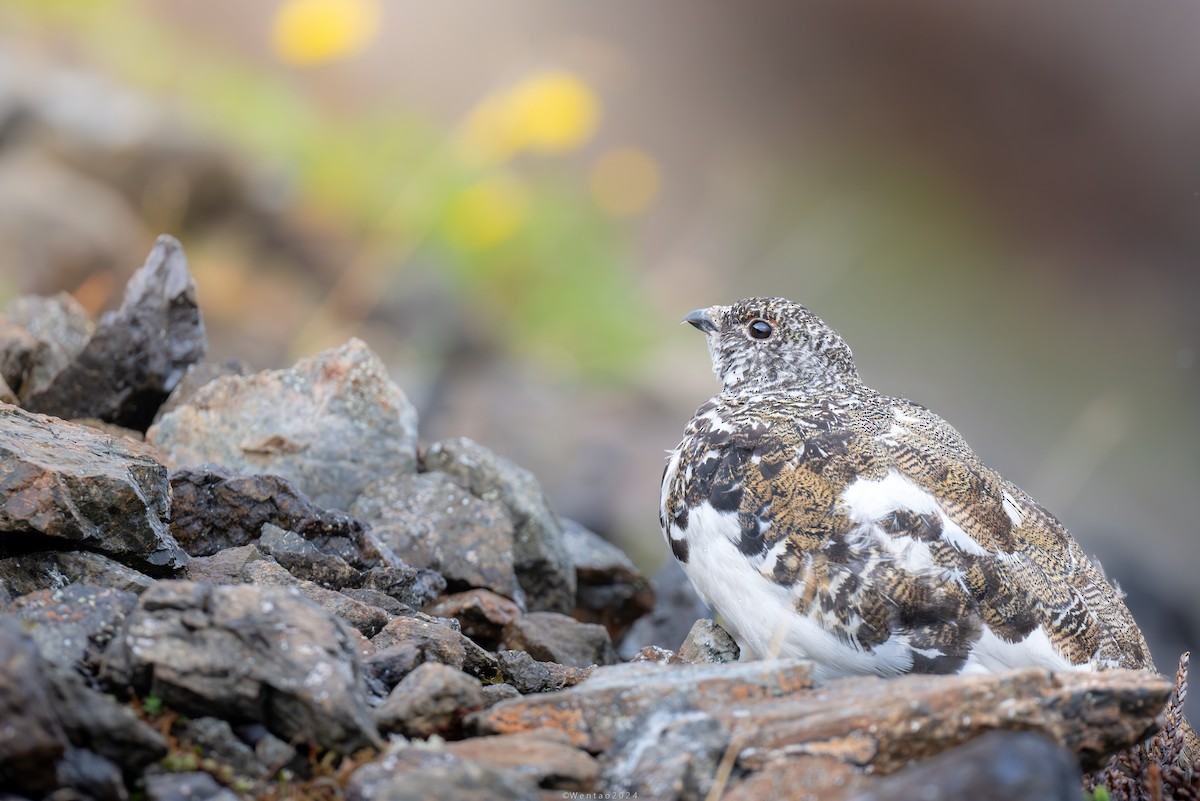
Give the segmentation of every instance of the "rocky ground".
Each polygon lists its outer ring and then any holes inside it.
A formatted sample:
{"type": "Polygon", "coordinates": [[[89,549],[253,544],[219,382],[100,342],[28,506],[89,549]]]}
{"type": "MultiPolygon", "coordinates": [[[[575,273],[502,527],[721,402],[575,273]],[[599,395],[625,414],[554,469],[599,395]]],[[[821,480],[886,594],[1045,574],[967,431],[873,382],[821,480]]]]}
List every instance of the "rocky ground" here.
{"type": "Polygon", "coordinates": [[[671,575],[650,583],[617,548],[551,509],[533,475],[467,438],[418,444],[416,411],[364,342],[354,340],[283,370],[254,373],[242,363],[206,364],[204,326],[180,243],[164,236],[128,285],[123,305],[94,324],[68,296],[20,298],[0,320],[0,788],[3,799],[467,798],[821,799],[1080,798],[1081,772],[1108,766],[1095,797],[1195,798],[1192,774],[1177,767],[1180,682],[1137,672],[1055,675],[1034,669],[993,676],[847,680],[816,686],[802,660],[738,662],[736,646],[671,575]],[[1129,748],[1167,726],[1147,748],[1129,748]]]}

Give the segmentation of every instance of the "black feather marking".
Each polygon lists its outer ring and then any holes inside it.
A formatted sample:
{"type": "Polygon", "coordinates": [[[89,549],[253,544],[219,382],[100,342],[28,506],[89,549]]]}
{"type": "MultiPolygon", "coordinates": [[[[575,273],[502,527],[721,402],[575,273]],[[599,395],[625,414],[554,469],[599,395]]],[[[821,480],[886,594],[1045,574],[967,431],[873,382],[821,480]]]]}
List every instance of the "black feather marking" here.
{"type": "Polygon", "coordinates": [[[671,550],[675,558],[681,563],[687,563],[689,554],[689,546],[686,539],[680,538],[668,537],[671,550]]]}

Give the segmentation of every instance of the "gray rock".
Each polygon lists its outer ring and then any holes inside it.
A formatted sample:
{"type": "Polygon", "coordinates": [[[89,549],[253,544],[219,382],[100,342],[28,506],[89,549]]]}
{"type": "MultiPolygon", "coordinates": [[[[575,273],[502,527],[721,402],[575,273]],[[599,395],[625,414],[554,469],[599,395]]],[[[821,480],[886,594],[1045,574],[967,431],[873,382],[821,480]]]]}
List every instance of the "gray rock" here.
{"type": "Polygon", "coordinates": [[[147,429],[159,407],[179,381],[187,367],[203,358],[206,348],[205,329],[195,297],[195,289],[181,245],[174,238],[160,235],[145,263],[131,278],[120,309],[105,315],[82,351],[44,387],[24,397],[24,405],[31,410],[66,418],[94,417],[138,430],[147,429]]]}
{"type": "Polygon", "coordinates": [[[314,541],[324,541],[331,537],[345,537],[352,548],[355,539],[362,536],[362,523],[342,513],[328,511],[315,506],[286,479],[271,475],[235,475],[216,466],[175,470],[170,477],[172,493],[172,532],[181,546],[194,556],[207,556],[228,548],[241,546],[257,540],[264,525],[271,524],[314,541]]]}
{"type": "Polygon", "coordinates": [[[188,367],[179,381],[166,400],[159,408],[155,418],[155,423],[163,415],[188,402],[199,389],[217,378],[224,376],[247,376],[255,372],[245,363],[237,358],[216,362],[199,362],[188,367]]]}
{"type": "Polygon", "coordinates": [[[499,500],[477,498],[449,477],[438,472],[419,475],[390,475],[369,485],[350,510],[351,514],[363,520],[383,542],[408,563],[436,570],[455,588],[484,587],[523,604],[524,598],[514,567],[514,524],[506,508],[499,500]]]}
{"type": "Polygon", "coordinates": [[[26,329],[10,320],[6,316],[0,315],[0,379],[7,389],[3,401],[9,403],[17,403],[17,396],[29,373],[37,350],[40,344],[26,329]]]}
{"type": "Polygon", "coordinates": [[[237,795],[227,788],[220,785],[210,774],[203,772],[189,772],[185,773],[160,773],[145,776],[145,801],[240,801],[237,795]]]}
{"type": "Polygon", "coordinates": [[[1010,801],[1014,799],[1038,799],[1042,801],[1077,801],[1081,796],[1081,772],[1074,755],[1043,735],[1032,732],[998,731],[984,734],[971,741],[881,779],[869,789],[852,797],[853,801],[907,801],[912,798],[927,801],[951,801],[955,799],[971,799],[975,801],[1010,801]]]}
{"type": "Polygon", "coordinates": [[[134,773],[166,755],[168,747],[165,737],[136,716],[132,710],[88,686],[76,671],[46,666],[46,674],[54,709],[71,743],[76,746],[88,749],[112,761],[128,773],[134,773]]]}
{"type": "Polygon", "coordinates": [[[4,587],[15,596],[46,589],[59,589],[75,582],[107,587],[117,590],[139,594],[154,583],[154,579],[103,555],[84,551],[39,551],[0,559],[0,587],[4,587]]]}
{"type": "Polygon", "coordinates": [[[553,662],[542,662],[537,660],[527,652],[502,650],[496,655],[502,680],[522,694],[548,693],[577,684],[589,676],[590,669],[564,666],[553,662]]]}
{"type": "Polygon", "coordinates": [[[554,662],[568,666],[583,668],[598,664],[614,664],[618,659],[606,629],[600,625],[580,622],[568,616],[550,612],[534,612],[515,619],[506,626],[503,632],[504,646],[511,650],[525,651],[539,661],[554,662]]]}
{"type": "Polygon", "coordinates": [[[513,698],[519,697],[521,694],[519,690],[511,684],[503,683],[483,685],[483,708],[489,707],[499,702],[513,698]]]}
{"type": "Polygon", "coordinates": [[[201,756],[213,759],[231,771],[234,777],[255,781],[269,778],[271,774],[268,765],[263,763],[254,749],[239,737],[228,722],[214,717],[206,716],[187,721],[178,734],[179,739],[184,743],[195,747],[201,756]]]}
{"type": "Polygon", "coordinates": [[[51,694],[45,683],[42,662],[33,641],[22,633],[20,624],[0,616],[0,719],[5,722],[0,727],[0,784],[15,791],[39,795],[55,788],[58,782],[55,765],[70,745],[65,732],[54,712],[51,694]]]}
{"type": "Polygon", "coordinates": [[[37,645],[43,661],[64,669],[93,673],[98,669],[101,655],[111,639],[122,626],[127,615],[137,603],[137,596],[118,590],[77,583],[63,588],[42,590],[21,596],[10,607],[37,645]]]}
{"type": "Polygon", "coordinates": [[[21,398],[27,398],[50,386],[55,377],[77,358],[93,335],[94,326],[82,306],[69,293],[61,292],[51,297],[23,296],[13,301],[7,311],[7,319],[26,333],[28,340],[13,334],[6,338],[11,344],[0,346],[0,351],[6,354],[0,361],[6,363],[4,376],[21,398]],[[21,372],[15,376],[11,374],[22,361],[21,372]],[[27,349],[24,357],[19,354],[27,349]]]}
{"type": "Polygon", "coordinates": [[[253,584],[261,586],[280,586],[293,587],[315,603],[368,637],[377,634],[388,621],[389,615],[384,610],[308,581],[297,578],[253,544],[236,548],[231,548],[209,557],[195,557],[187,568],[186,577],[190,581],[212,584],[253,584]]]}
{"type": "Polygon", "coordinates": [[[0,474],[0,549],[9,538],[36,534],[79,544],[148,570],[175,570],[186,564],[187,556],[167,529],[171,497],[165,468],[155,460],[153,450],[126,440],[116,439],[87,427],[71,424],[9,406],[0,406],[0,459],[6,466],[0,474]]]}
{"type": "Polygon", "coordinates": [[[575,604],[576,586],[575,569],[563,541],[562,526],[533,475],[469,439],[457,438],[433,443],[424,454],[423,464],[425,471],[445,473],[477,497],[486,500],[498,500],[505,506],[514,523],[514,566],[530,610],[569,613],[575,604]]]}
{"type": "Polygon", "coordinates": [[[108,682],[160,697],[166,705],[185,713],[218,715],[234,722],[261,722],[280,737],[314,743],[345,753],[380,742],[367,708],[361,664],[350,632],[334,617],[308,600],[292,587],[211,586],[164,580],[143,594],[120,636],[114,639],[105,655],[104,676],[108,682]]]}
{"type": "Polygon", "coordinates": [[[326,588],[339,589],[349,586],[356,586],[361,580],[361,573],[339,556],[324,554],[313,544],[294,532],[285,530],[268,522],[263,527],[258,543],[259,548],[270,554],[277,562],[295,577],[313,582],[326,588]]]}
{"type": "Polygon", "coordinates": [[[129,797],[125,786],[121,769],[113,762],[87,749],[70,747],[56,766],[57,778],[61,794],[63,789],[73,790],[81,796],[96,801],[126,801],[129,797]]]}
{"type": "Polygon", "coordinates": [[[619,548],[575,521],[562,519],[564,545],[575,568],[577,581],[576,602],[572,615],[581,621],[605,625],[613,642],[619,642],[635,621],[653,610],[655,599],[654,591],[649,581],[619,548]]]}
{"type": "Polygon", "coordinates": [[[394,597],[379,590],[368,588],[349,588],[341,591],[345,596],[380,609],[392,616],[411,615],[414,610],[409,606],[401,602],[394,597]]]}
{"type": "Polygon", "coordinates": [[[451,667],[433,662],[427,662],[417,667],[395,686],[382,706],[374,711],[376,723],[382,733],[398,732],[407,736],[425,738],[435,735],[450,738],[460,737],[462,733],[462,722],[467,715],[484,707],[483,686],[479,680],[451,667]]]}
{"type": "Polygon", "coordinates": [[[543,801],[535,780],[515,771],[496,768],[477,762],[447,756],[439,761],[425,757],[430,766],[405,770],[385,760],[367,765],[355,772],[348,783],[346,794],[349,801],[440,801],[447,799],[464,801],[543,801]]]}
{"type": "Polygon", "coordinates": [[[319,508],[348,510],[364,488],[382,474],[414,472],[416,461],[416,412],[402,391],[388,379],[383,363],[360,341],[354,338],[341,347],[300,361],[289,370],[267,371],[245,377],[223,376],[201,387],[189,400],[163,416],[147,431],[147,441],[159,449],[173,469],[214,463],[240,474],[275,474],[289,480],[319,508]]]}
{"type": "Polygon", "coordinates": [[[729,745],[729,732],[719,721],[704,713],[651,710],[619,736],[607,758],[600,784],[615,797],[641,797],[673,801],[703,801],[712,789],[719,764],[729,745]]]}
{"type": "Polygon", "coordinates": [[[695,622],[680,648],[678,654],[680,660],[687,663],[725,663],[739,661],[740,649],[735,640],[721,627],[709,619],[702,619],[695,622]]]}

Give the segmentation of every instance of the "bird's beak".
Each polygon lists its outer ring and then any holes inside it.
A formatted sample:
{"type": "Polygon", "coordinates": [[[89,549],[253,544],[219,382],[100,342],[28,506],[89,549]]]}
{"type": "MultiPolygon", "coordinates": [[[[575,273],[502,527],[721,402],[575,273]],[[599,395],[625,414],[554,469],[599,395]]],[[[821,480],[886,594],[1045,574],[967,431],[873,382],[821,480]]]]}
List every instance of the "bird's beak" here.
{"type": "Polygon", "coordinates": [[[711,315],[712,309],[698,309],[691,312],[686,315],[681,322],[685,322],[690,324],[701,331],[707,334],[713,333],[717,327],[711,315]]]}

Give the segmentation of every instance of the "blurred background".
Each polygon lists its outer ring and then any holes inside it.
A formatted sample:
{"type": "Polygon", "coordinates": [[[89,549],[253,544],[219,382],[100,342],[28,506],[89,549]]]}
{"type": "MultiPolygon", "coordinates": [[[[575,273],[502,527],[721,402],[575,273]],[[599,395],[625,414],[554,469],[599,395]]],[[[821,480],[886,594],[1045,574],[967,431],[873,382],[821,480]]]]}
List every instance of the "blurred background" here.
{"type": "Polygon", "coordinates": [[[191,261],[215,359],[241,357],[257,369],[281,366],[357,335],[379,353],[420,410],[423,440],[466,434],[536,472],[559,511],[619,542],[650,573],[666,555],[656,521],[661,465],[695,407],[716,390],[702,337],[677,321],[689,310],[754,294],[783,294],[810,306],[844,334],[868,383],[926,404],[956,425],[981,455],[1054,511],[1124,587],[1165,672],[1182,649],[1199,646],[1200,486],[1200,3],[1135,5],[1113,0],[987,2],[655,2],[292,0],[6,0],[0,7],[0,306],[20,293],[70,291],[93,313],[113,307],[159,231],[179,237],[191,261]]]}

